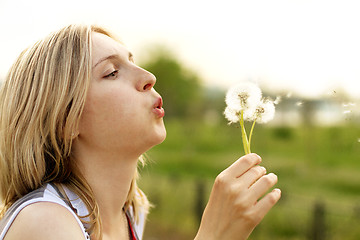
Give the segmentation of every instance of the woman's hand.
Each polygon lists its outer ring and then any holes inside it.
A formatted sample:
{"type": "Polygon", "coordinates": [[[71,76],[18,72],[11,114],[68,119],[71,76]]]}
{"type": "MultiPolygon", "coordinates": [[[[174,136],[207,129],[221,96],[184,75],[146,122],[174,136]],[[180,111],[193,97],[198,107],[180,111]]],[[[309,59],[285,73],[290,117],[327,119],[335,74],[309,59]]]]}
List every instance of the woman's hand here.
{"type": "Polygon", "coordinates": [[[234,239],[238,240],[247,239],[250,234],[253,230],[260,222],[266,214],[280,198],[281,193],[279,189],[275,189],[260,199],[266,192],[276,184],[277,180],[277,176],[272,173],[266,175],[266,169],[260,166],[261,158],[255,154],[248,154],[239,159],[229,167],[219,174],[215,181],[209,200],[204,212],[199,230],[195,240],[218,240],[223,239],[230,240],[234,239]]]}

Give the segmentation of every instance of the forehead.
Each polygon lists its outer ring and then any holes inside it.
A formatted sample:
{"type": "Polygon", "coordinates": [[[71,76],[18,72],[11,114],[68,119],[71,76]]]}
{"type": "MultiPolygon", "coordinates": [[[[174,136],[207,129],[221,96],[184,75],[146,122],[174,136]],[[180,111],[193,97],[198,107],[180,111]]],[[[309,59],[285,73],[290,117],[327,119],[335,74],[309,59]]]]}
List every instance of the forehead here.
{"type": "Polygon", "coordinates": [[[93,66],[100,61],[105,58],[109,56],[116,55],[120,55],[118,56],[128,58],[129,54],[129,52],[127,48],[119,42],[113,39],[106,35],[100,33],[94,32],[92,34],[92,66],[93,66]]]}

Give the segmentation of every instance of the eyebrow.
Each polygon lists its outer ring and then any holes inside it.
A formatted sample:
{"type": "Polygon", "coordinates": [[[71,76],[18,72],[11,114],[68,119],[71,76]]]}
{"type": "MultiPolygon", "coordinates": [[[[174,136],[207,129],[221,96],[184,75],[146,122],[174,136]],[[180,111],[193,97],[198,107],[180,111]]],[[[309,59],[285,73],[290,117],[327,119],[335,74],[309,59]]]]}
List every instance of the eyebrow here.
{"type": "MultiPolygon", "coordinates": [[[[118,59],[120,59],[120,56],[117,54],[112,54],[114,55],[110,55],[101,59],[92,67],[93,69],[98,65],[103,62],[107,60],[118,59]]],[[[131,60],[132,60],[133,56],[133,55],[130,51],[128,54],[128,59],[131,60]]]]}

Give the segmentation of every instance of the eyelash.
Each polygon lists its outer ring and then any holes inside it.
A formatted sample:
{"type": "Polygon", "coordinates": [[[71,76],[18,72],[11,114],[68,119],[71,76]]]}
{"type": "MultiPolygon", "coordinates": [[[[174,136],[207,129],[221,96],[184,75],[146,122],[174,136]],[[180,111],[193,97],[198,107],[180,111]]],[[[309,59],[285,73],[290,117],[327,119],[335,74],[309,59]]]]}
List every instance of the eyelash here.
{"type": "Polygon", "coordinates": [[[118,70],[114,70],[114,71],[104,77],[105,78],[107,78],[116,77],[119,71],[118,70]]]}

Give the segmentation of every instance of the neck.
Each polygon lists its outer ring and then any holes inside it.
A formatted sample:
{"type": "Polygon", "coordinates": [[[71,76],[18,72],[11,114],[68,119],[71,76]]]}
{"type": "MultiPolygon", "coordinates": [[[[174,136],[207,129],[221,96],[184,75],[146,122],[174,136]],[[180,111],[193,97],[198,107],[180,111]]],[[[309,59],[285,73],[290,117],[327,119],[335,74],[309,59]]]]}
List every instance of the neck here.
{"type": "Polygon", "coordinates": [[[99,209],[102,222],[102,230],[105,235],[117,235],[119,227],[123,221],[123,209],[129,192],[131,183],[135,173],[139,156],[122,156],[119,154],[110,154],[106,151],[92,151],[87,148],[85,152],[77,148],[75,151],[75,158],[81,172],[92,189],[95,198],[99,206],[99,209]]]}

